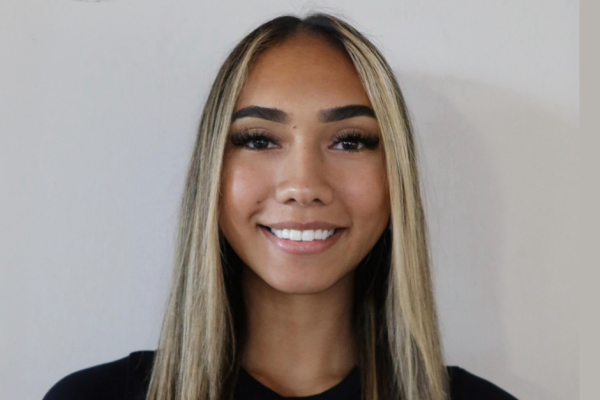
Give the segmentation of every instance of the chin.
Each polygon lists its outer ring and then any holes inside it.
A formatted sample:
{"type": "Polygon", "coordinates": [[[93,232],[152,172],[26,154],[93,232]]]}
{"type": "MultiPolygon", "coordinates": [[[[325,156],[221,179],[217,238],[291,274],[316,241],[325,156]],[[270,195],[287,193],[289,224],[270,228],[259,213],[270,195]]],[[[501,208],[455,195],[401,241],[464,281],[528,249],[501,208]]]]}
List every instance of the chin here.
{"type": "Polygon", "coordinates": [[[304,295],[317,294],[323,292],[333,285],[318,284],[312,283],[301,283],[293,281],[294,282],[284,282],[279,284],[273,285],[269,285],[274,289],[282,293],[292,295],[304,295]]]}
{"type": "Polygon", "coordinates": [[[338,274],[334,276],[324,276],[321,270],[314,274],[308,273],[288,273],[266,274],[262,279],[266,284],[276,291],[287,294],[316,294],[324,292],[333,287],[341,281],[345,280],[346,274],[338,274]]]}

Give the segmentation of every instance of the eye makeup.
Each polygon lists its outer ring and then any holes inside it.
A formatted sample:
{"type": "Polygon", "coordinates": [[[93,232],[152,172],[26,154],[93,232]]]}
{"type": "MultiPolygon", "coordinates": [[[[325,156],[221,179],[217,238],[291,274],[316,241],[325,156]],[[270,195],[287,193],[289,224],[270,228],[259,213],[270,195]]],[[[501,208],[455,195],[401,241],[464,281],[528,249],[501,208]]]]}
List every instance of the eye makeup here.
{"type": "Polygon", "coordinates": [[[355,152],[362,150],[373,150],[378,147],[380,140],[379,136],[377,134],[364,132],[359,130],[352,130],[348,131],[343,131],[334,135],[334,145],[342,144],[343,150],[355,152]],[[360,148],[361,143],[363,147],[360,148]]]}
{"type": "Polygon", "coordinates": [[[250,129],[242,129],[242,130],[234,132],[230,134],[230,142],[237,147],[244,147],[253,150],[264,150],[278,146],[280,144],[279,140],[262,130],[250,129]]]}
{"type": "MultiPolygon", "coordinates": [[[[366,150],[373,150],[378,148],[380,140],[379,135],[372,133],[354,129],[334,133],[331,148],[339,147],[336,149],[351,152],[356,152],[366,150]]],[[[232,145],[251,150],[264,150],[276,148],[281,145],[280,139],[262,129],[240,129],[242,130],[232,132],[229,139],[232,145]]]]}

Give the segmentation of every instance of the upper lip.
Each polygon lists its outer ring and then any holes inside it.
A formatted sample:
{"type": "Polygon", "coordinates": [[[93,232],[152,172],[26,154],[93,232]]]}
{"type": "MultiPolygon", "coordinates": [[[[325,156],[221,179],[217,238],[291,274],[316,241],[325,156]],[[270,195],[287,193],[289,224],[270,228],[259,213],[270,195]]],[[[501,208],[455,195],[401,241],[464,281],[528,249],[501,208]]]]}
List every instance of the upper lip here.
{"type": "Polygon", "coordinates": [[[263,225],[273,229],[281,230],[285,229],[302,230],[328,230],[340,228],[339,226],[330,223],[318,221],[306,223],[292,222],[280,222],[268,224],[263,225]]]}

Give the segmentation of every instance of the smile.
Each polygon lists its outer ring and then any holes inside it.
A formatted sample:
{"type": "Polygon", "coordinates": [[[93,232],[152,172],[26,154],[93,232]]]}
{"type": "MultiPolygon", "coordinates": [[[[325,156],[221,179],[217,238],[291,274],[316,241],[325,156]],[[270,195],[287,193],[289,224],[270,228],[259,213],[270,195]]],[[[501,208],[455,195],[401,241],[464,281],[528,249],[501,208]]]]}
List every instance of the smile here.
{"type": "Polygon", "coordinates": [[[325,240],[332,236],[335,232],[335,229],[327,230],[303,230],[283,229],[279,230],[277,229],[269,228],[272,233],[276,236],[281,239],[285,239],[289,240],[296,241],[310,242],[314,240],[325,240]]]}
{"type": "Polygon", "coordinates": [[[266,236],[268,240],[279,250],[292,255],[315,255],[323,252],[335,245],[346,230],[345,228],[322,229],[277,229],[262,225],[259,225],[260,229],[266,236]]]}

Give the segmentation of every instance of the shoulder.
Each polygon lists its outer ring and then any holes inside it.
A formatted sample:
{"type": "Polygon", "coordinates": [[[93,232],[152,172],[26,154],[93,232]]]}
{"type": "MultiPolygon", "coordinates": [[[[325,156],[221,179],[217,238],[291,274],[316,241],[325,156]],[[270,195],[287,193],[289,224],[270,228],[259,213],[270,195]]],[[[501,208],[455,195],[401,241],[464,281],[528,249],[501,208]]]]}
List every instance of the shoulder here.
{"type": "Polygon", "coordinates": [[[513,396],[492,383],[465,370],[465,369],[455,366],[447,367],[450,379],[450,384],[451,400],[478,400],[482,399],[489,400],[517,400],[513,396]]]}
{"type": "Polygon", "coordinates": [[[135,352],[124,358],[78,371],[67,376],[55,384],[46,395],[43,400],[99,400],[110,399],[119,400],[143,398],[142,394],[146,392],[154,356],[154,351],[140,351],[135,352]]]}

